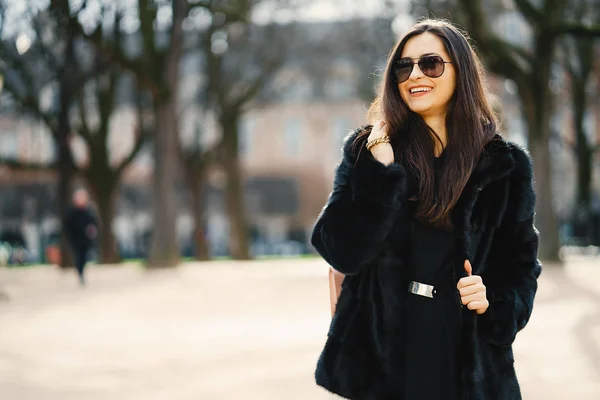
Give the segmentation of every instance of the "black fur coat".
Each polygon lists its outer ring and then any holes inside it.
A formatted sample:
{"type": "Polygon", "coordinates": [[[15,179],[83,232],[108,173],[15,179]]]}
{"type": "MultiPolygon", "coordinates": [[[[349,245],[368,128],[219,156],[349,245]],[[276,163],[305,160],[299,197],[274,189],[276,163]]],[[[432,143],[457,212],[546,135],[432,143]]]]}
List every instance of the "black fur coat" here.
{"type": "MultiPolygon", "coordinates": [[[[404,222],[409,216],[404,205],[407,197],[408,177],[407,169],[400,162],[385,166],[377,161],[364,149],[356,155],[351,144],[363,127],[358,129],[345,140],[343,158],[337,170],[333,190],[315,225],[311,243],[330,265],[346,275],[334,318],[331,323],[326,344],[319,358],[315,375],[317,384],[343,397],[354,400],[401,399],[402,378],[399,373],[402,362],[402,344],[398,342],[403,322],[399,316],[402,305],[400,292],[407,290],[404,277],[405,252],[402,246],[408,233],[404,222]]],[[[533,223],[535,198],[531,158],[526,151],[498,135],[485,148],[452,214],[452,219],[460,244],[457,250],[457,280],[466,275],[463,266],[465,258],[471,261],[473,274],[482,276],[490,305],[486,313],[479,315],[463,306],[463,333],[461,359],[464,400],[521,400],[521,395],[513,364],[512,344],[518,331],[526,325],[531,314],[541,266],[537,258],[538,233],[533,223]]]]}

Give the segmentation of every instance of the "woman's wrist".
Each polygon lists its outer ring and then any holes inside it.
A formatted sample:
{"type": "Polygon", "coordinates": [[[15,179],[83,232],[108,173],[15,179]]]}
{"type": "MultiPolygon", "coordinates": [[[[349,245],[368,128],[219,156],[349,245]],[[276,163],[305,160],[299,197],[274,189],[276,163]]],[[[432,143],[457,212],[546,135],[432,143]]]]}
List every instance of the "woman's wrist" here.
{"type": "Polygon", "coordinates": [[[387,143],[388,144],[390,143],[390,139],[388,135],[383,135],[367,141],[366,146],[367,150],[371,151],[374,147],[387,143]]]}
{"type": "Polygon", "coordinates": [[[380,143],[371,147],[370,151],[374,158],[378,161],[387,166],[394,162],[394,156],[392,146],[388,143],[380,143]]]}

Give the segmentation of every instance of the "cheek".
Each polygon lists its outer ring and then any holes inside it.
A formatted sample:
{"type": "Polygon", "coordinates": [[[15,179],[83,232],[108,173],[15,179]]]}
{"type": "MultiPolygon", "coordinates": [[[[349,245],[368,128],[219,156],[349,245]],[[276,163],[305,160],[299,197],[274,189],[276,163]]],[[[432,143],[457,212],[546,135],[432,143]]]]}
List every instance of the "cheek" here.
{"type": "Polygon", "coordinates": [[[452,74],[446,83],[447,91],[448,92],[447,94],[450,99],[453,95],[456,89],[456,82],[454,74],[452,74]]]}
{"type": "Polygon", "coordinates": [[[455,90],[454,83],[450,81],[451,82],[445,82],[442,84],[437,86],[438,94],[440,98],[441,101],[445,103],[449,102],[453,95],[455,90]]]}
{"type": "Polygon", "coordinates": [[[402,84],[398,84],[398,86],[397,87],[402,99],[403,99],[406,104],[408,97],[408,93],[407,91],[402,84]]]}

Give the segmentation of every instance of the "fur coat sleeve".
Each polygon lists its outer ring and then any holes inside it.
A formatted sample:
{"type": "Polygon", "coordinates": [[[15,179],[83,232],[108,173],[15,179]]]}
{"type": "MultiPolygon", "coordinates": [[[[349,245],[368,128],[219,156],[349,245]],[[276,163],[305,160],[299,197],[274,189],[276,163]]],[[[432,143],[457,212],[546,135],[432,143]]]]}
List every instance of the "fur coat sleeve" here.
{"type": "Polygon", "coordinates": [[[537,290],[537,279],[541,272],[541,265],[537,257],[539,236],[534,224],[535,193],[533,183],[533,171],[531,159],[525,151],[511,144],[516,164],[509,181],[509,197],[506,211],[492,242],[486,271],[481,276],[487,288],[487,294],[490,305],[487,311],[478,317],[478,322],[480,335],[491,344],[499,346],[510,346],[514,340],[516,335],[527,323],[532,312],[534,297],[537,290]]]}
{"type": "Polygon", "coordinates": [[[342,160],[336,171],[333,190],[315,225],[311,239],[313,245],[321,255],[333,268],[346,275],[356,275],[379,254],[387,237],[397,220],[398,213],[403,203],[406,192],[407,176],[405,168],[397,162],[386,166],[378,161],[362,146],[353,146],[354,141],[360,132],[370,127],[364,127],[356,130],[345,139],[342,160]]]}

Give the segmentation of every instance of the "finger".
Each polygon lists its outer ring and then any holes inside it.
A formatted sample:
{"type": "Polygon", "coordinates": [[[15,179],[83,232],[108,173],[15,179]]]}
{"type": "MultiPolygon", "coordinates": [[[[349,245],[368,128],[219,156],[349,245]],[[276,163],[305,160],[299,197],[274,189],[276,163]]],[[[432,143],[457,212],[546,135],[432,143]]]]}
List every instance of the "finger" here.
{"type": "Polygon", "coordinates": [[[470,277],[472,274],[472,267],[469,261],[470,260],[465,260],[464,266],[465,270],[470,277]]]}
{"type": "Polygon", "coordinates": [[[482,313],[488,309],[489,303],[485,300],[481,300],[479,301],[473,301],[467,304],[466,305],[468,309],[477,311],[478,313],[482,313]]]}
{"type": "Polygon", "coordinates": [[[374,131],[378,131],[382,130],[383,126],[384,126],[384,122],[382,120],[378,120],[374,125],[373,129],[374,131]]]}
{"type": "Polygon", "coordinates": [[[385,128],[386,122],[382,120],[377,120],[373,126],[370,137],[371,139],[382,136],[383,135],[387,133],[385,128]]]}
{"type": "Polygon", "coordinates": [[[457,288],[460,289],[467,286],[475,285],[479,283],[482,283],[482,280],[480,276],[476,275],[472,276],[464,277],[458,281],[457,288]]]}
{"type": "Polygon", "coordinates": [[[459,289],[460,295],[462,296],[466,296],[482,292],[486,293],[486,288],[484,284],[482,283],[478,283],[478,284],[466,286],[459,289]]]}
{"type": "Polygon", "coordinates": [[[487,300],[485,294],[486,293],[480,292],[474,294],[466,296],[461,296],[461,301],[463,305],[467,305],[473,302],[485,301],[487,300]]]}
{"type": "Polygon", "coordinates": [[[483,303],[483,305],[477,308],[477,314],[482,314],[486,312],[490,305],[488,300],[485,300],[483,303]]]}

